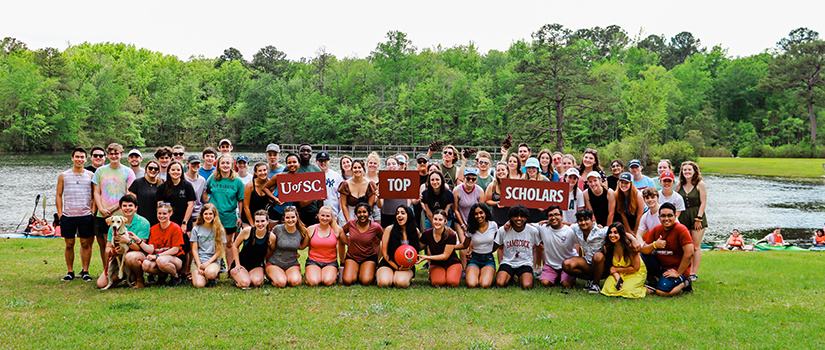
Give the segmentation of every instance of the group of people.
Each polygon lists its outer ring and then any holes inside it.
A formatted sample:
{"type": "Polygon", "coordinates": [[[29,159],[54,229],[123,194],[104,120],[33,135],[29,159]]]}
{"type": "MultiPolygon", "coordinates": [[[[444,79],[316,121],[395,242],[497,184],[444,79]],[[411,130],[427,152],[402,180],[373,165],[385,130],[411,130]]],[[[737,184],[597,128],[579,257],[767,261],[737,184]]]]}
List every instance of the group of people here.
{"type": "Polygon", "coordinates": [[[340,173],[330,168],[330,155],[323,151],[315,154],[308,143],[286,156],[280,165],[280,145],[271,144],[266,147],[266,161],[250,166],[248,156],[232,156],[232,142],[221,139],[216,150],[210,147],[187,157],[183,146],[160,147],[142,168],[143,154],[137,149],[127,153],[128,165],[121,164],[123,149],[119,144],[91,148],[92,165],[86,166],[87,150],[78,147],[72,151],[73,168],[59,174],[56,196],[68,272],[61,280],[72,281],[75,235],[81,239],[81,279],[91,281],[89,270],[93,243],[97,239],[104,270],[96,281],[99,288],[108,286],[116,255],[123,257],[132,277],[125,281],[137,289],[147,284],[179,285],[189,280],[196,287],[214,286],[223,271],[238,288],[258,287],[267,282],[275,286],[354,284],[405,287],[411,283],[417,265],[427,268],[432,286],[459,286],[462,278],[468,288],[515,285],[531,289],[535,277],[545,286],[574,287],[579,277],[590,292],[634,298],[653,293],[666,296],[692,290],[702,256],[699,247],[708,220],[704,217],[707,191],[696,163],[686,161],[680,166],[678,184],[668,159],[658,162],[658,183],[642,173],[643,164],[637,159],[629,161],[627,173],[621,160],[610,161],[609,176],[599,165],[598,150],[586,149],[579,166],[574,156],[542,149],[535,158],[527,144],[519,144],[514,153],[502,146],[501,160],[494,163],[491,153],[444,146],[440,163],[432,158],[442,145],[433,142],[428,152],[416,155],[414,169],[408,154],[400,153],[384,159],[374,152],[364,160],[341,156],[340,173]],[[543,209],[501,205],[502,178],[565,182],[568,189],[568,202],[543,209]],[[323,171],[326,181],[327,199],[292,202],[280,201],[278,191],[279,175],[323,171]],[[421,195],[408,199],[383,199],[377,187],[382,162],[386,170],[418,170],[421,195]],[[415,265],[401,264],[394,259],[397,248],[408,244],[421,253],[415,265]],[[113,235],[105,219],[122,215],[129,237],[113,235]],[[305,248],[307,253],[303,276],[298,257],[305,248]]]}

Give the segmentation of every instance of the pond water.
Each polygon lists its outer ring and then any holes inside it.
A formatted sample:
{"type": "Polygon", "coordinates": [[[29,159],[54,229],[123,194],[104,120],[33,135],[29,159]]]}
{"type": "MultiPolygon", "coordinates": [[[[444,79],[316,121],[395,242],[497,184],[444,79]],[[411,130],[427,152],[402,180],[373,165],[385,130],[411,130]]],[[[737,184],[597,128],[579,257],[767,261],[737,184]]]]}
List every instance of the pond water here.
{"type": "MultiPolygon", "coordinates": [[[[750,238],[761,238],[776,226],[781,227],[786,238],[811,238],[815,229],[823,227],[825,219],[825,183],[821,180],[794,180],[774,178],[734,176],[705,175],[708,192],[708,202],[706,213],[709,223],[705,238],[705,244],[725,240],[732,229],[737,228],[750,238]]],[[[37,194],[41,194],[41,204],[36,208],[39,216],[43,214],[42,200],[46,201],[46,217],[50,219],[56,211],[54,200],[57,176],[71,166],[70,156],[66,154],[56,154],[0,155],[0,233],[12,232],[18,224],[30,215],[37,194]]],[[[234,151],[235,155],[244,154],[250,158],[252,164],[265,161],[265,153],[234,151]]],[[[338,158],[334,154],[330,166],[338,171],[338,158]]],[[[124,156],[122,163],[127,164],[124,156]]]]}

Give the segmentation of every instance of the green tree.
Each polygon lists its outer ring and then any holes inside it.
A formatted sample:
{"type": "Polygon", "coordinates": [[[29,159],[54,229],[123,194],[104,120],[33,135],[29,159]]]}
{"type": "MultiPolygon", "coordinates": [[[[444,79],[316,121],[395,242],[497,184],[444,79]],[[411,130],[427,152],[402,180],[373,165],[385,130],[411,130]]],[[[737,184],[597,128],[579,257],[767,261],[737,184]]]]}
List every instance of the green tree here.
{"type": "Polygon", "coordinates": [[[233,47],[224,50],[222,55],[218,57],[215,61],[214,66],[215,68],[219,68],[225,63],[233,61],[237,61],[241,63],[246,67],[247,63],[243,57],[240,51],[233,47]]]}
{"type": "Polygon", "coordinates": [[[762,86],[777,92],[786,90],[792,91],[802,104],[806,107],[810,123],[810,134],[812,144],[816,144],[817,129],[815,107],[821,100],[825,82],[825,42],[820,40],[805,42],[789,45],[788,50],[774,59],[769,66],[769,74],[761,81],[762,86]]]}
{"type": "Polygon", "coordinates": [[[287,71],[290,64],[285,53],[279,50],[274,46],[269,45],[262,48],[256,53],[253,56],[251,67],[259,72],[272,74],[277,77],[283,76],[287,71]]]}
{"type": "Polygon", "coordinates": [[[641,79],[636,81],[631,81],[623,97],[623,102],[628,121],[624,126],[625,131],[623,141],[635,146],[635,150],[644,165],[647,162],[651,146],[657,144],[661,138],[661,133],[667,126],[667,110],[670,96],[674,94],[677,89],[677,83],[670,73],[660,66],[652,66],[640,73],[641,79]]]}

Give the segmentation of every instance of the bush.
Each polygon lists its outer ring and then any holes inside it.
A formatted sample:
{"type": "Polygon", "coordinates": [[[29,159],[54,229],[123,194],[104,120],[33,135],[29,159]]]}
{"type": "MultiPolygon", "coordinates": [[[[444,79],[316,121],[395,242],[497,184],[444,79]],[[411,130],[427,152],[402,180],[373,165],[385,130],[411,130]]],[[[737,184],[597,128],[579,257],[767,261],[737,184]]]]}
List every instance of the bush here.
{"type": "Polygon", "coordinates": [[[671,141],[657,147],[653,150],[651,160],[666,159],[670,159],[674,167],[678,168],[683,162],[688,160],[695,161],[697,160],[697,155],[692,146],[687,141],[671,141]]]}
{"type": "Polygon", "coordinates": [[[700,156],[705,157],[729,157],[733,154],[726,147],[720,146],[714,147],[708,147],[704,148],[701,152],[697,152],[700,156]]]}
{"type": "Polygon", "coordinates": [[[774,152],[773,148],[768,145],[762,144],[758,144],[750,143],[740,150],[738,156],[743,157],[761,157],[766,158],[773,157],[774,152]]]}

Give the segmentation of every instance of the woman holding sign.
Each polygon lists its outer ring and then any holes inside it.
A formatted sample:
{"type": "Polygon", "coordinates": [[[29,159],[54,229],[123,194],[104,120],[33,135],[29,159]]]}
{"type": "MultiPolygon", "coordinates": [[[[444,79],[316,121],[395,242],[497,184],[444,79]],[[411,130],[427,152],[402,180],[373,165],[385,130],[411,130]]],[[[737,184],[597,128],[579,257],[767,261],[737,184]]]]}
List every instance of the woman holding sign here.
{"type": "Polygon", "coordinates": [[[364,176],[366,168],[365,164],[361,159],[352,161],[352,178],[342,182],[338,189],[341,196],[339,197],[340,205],[346,221],[354,219],[355,215],[354,211],[355,207],[358,202],[366,202],[372,207],[375,203],[377,196],[377,186],[375,182],[370,181],[364,176]]]}
{"type": "Polygon", "coordinates": [[[381,287],[395,286],[404,288],[409,286],[411,280],[414,276],[414,266],[404,267],[399,266],[395,261],[395,252],[402,245],[408,244],[416,248],[420,247],[419,240],[419,232],[415,225],[411,220],[413,217],[412,209],[407,206],[401,206],[396,209],[396,222],[392,225],[384,230],[381,242],[381,251],[382,259],[379,261],[376,276],[377,285],[381,287]]]}
{"type": "Polygon", "coordinates": [[[298,169],[300,166],[300,159],[298,155],[290,152],[285,158],[286,170],[281,173],[273,175],[263,186],[263,190],[269,198],[271,202],[278,205],[293,206],[296,204],[292,202],[284,203],[277,197],[278,189],[278,177],[282,174],[296,174],[298,169]]]}
{"type": "MultiPolygon", "coordinates": [[[[377,203],[377,207],[381,209],[381,221],[380,223],[382,227],[387,227],[393,223],[395,219],[395,208],[402,205],[409,205],[409,199],[382,199],[380,196],[380,192],[376,191],[377,203]]],[[[402,169],[396,157],[391,157],[386,160],[386,170],[396,171],[402,169]]]]}

